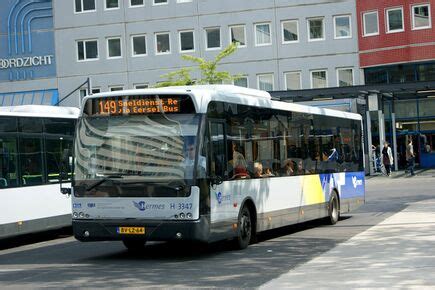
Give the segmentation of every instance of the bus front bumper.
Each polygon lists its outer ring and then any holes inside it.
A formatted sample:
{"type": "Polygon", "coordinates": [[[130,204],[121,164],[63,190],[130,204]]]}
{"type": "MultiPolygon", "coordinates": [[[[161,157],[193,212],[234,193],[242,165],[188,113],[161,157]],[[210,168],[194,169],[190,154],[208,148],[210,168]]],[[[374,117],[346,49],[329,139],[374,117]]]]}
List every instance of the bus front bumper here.
{"type": "Polygon", "coordinates": [[[191,221],[161,221],[145,220],[129,219],[125,220],[121,219],[105,220],[89,220],[73,219],[72,223],[73,227],[73,232],[76,239],[82,241],[108,241],[112,240],[141,239],[155,241],[183,240],[207,242],[209,239],[209,220],[203,215],[199,220],[191,221]],[[145,234],[119,234],[119,227],[125,227],[144,228],[145,234]]]}

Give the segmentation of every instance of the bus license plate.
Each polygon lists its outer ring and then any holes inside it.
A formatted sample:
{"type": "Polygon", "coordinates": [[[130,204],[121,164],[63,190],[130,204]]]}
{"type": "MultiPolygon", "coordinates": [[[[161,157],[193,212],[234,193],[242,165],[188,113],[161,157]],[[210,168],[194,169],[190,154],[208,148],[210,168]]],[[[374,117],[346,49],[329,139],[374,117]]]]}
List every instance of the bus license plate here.
{"type": "Polygon", "coordinates": [[[117,228],[117,232],[118,234],[133,235],[141,235],[145,234],[145,228],[143,227],[119,227],[117,228]]]}

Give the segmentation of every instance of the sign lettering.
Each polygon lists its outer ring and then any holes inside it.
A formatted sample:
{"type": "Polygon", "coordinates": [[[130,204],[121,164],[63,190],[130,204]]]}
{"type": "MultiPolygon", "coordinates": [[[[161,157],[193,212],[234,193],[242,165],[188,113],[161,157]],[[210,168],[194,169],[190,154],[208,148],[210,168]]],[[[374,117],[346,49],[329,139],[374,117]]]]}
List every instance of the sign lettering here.
{"type": "Polygon", "coordinates": [[[107,100],[103,99],[98,101],[98,114],[107,115],[112,115],[129,114],[133,115],[142,114],[165,113],[180,113],[180,102],[178,98],[169,97],[171,98],[159,99],[148,99],[148,98],[128,100],[107,100]]]}
{"type": "Polygon", "coordinates": [[[43,56],[35,56],[23,57],[4,59],[0,59],[0,69],[20,68],[25,67],[43,66],[47,65],[51,65],[54,57],[54,55],[45,55],[43,56]]]}
{"type": "Polygon", "coordinates": [[[161,94],[163,95],[123,95],[120,93],[122,95],[114,96],[92,97],[86,103],[84,110],[84,114],[88,116],[117,116],[140,115],[163,114],[167,113],[178,114],[190,114],[195,113],[195,107],[189,95],[177,95],[173,94],[169,95],[161,94]]]}

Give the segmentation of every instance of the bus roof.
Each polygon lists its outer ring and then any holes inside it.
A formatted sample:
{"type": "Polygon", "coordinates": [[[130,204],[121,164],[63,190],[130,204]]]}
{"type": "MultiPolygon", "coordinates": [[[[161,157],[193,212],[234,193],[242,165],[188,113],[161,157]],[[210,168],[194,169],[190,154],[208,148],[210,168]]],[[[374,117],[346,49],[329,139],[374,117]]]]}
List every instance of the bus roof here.
{"type": "Polygon", "coordinates": [[[72,118],[78,118],[80,110],[74,107],[62,107],[42,105],[20,105],[18,106],[10,106],[0,107],[0,116],[9,116],[32,117],[39,117],[72,118]]]}
{"type": "Polygon", "coordinates": [[[187,94],[193,96],[193,101],[198,113],[206,113],[208,105],[210,101],[221,101],[230,103],[247,105],[267,108],[305,113],[325,115],[358,120],[362,120],[362,116],[358,114],[323,108],[298,104],[272,100],[271,96],[268,92],[254,89],[246,88],[230,85],[199,85],[197,86],[186,86],[142,89],[127,90],[101,93],[85,97],[82,104],[85,104],[88,99],[95,98],[133,95],[156,94],[187,94]]]}

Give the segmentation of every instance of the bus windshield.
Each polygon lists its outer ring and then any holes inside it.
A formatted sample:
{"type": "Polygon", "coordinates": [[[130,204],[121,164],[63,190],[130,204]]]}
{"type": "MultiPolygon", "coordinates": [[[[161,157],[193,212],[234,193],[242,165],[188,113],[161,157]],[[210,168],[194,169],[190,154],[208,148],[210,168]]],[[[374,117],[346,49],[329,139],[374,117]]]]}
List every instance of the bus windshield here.
{"type": "Polygon", "coordinates": [[[186,185],[193,185],[196,144],[196,138],[200,121],[200,115],[194,114],[151,114],[153,115],[101,116],[83,117],[78,121],[75,151],[75,196],[120,196],[124,197],[149,196],[184,196],[190,192],[186,185]]]}

